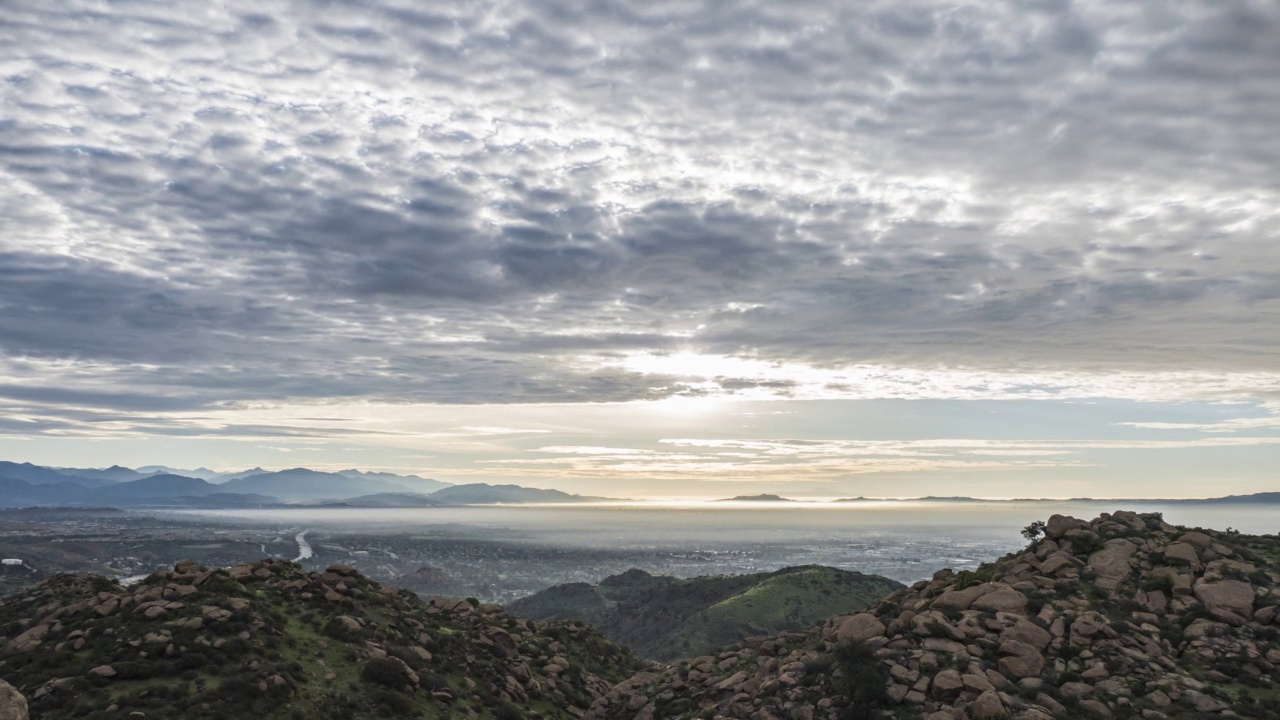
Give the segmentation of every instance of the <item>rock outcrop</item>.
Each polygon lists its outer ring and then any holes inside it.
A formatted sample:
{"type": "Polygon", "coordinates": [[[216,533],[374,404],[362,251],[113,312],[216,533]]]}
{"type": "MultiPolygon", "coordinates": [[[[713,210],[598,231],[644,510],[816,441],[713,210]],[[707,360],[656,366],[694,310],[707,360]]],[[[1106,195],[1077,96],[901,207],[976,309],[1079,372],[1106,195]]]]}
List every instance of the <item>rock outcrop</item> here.
{"type": "Polygon", "coordinates": [[[16,688],[0,679],[0,720],[28,720],[28,705],[26,699],[16,688]]]}
{"type": "Polygon", "coordinates": [[[1055,515],[1046,522],[1046,536],[1024,550],[967,573],[944,570],[906,590],[889,596],[872,612],[833,618],[810,630],[750,639],[721,652],[646,671],[615,687],[590,708],[592,720],[648,720],[652,718],[750,718],[754,720],[801,720],[859,718],[1074,720],[1081,718],[1280,718],[1280,538],[1174,528],[1157,515],[1116,512],[1088,521],[1055,515]]]}
{"type": "Polygon", "coordinates": [[[644,665],[628,652],[579,623],[529,621],[509,616],[499,606],[440,598],[424,601],[414,594],[369,580],[348,566],[332,566],[322,573],[307,572],[294,563],[266,560],[225,569],[207,569],[187,561],[129,588],[97,576],[59,576],[31,590],[0,599],[0,676],[25,693],[26,699],[0,684],[0,720],[24,716],[28,700],[34,717],[44,720],[146,717],[207,719],[238,717],[286,718],[425,717],[506,718],[536,705],[545,718],[576,719],[598,698],[644,665]]]}

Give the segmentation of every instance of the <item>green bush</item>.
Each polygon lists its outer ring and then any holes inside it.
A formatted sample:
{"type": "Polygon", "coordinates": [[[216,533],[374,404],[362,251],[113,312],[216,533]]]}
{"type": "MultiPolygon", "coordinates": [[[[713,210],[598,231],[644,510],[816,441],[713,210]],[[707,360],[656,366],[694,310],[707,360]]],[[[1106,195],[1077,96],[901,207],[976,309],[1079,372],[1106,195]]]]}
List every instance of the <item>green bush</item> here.
{"type": "Polygon", "coordinates": [[[411,683],[407,668],[401,662],[388,658],[375,658],[368,661],[361,670],[361,677],[365,681],[397,689],[403,688],[411,683]]]}
{"type": "Polygon", "coordinates": [[[952,587],[957,590],[962,590],[968,587],[979,585],[991,582],[994,578],[995,574],[995,567],[992,565],[983,565],[972,571],[965,570],[958,573],[955,581],[952,587]]]}
{"type": "Polygon", "coordinates": [[[1080,555],[1090,555],[1105,547],[1105,542],[1100,536],[1083,533],[1073,536],[1070,540],[1073,554],[1080,555]]]}
{"type": "Polygon", "coordinates": [[[833,688],[848,700],[848,705],[841,709],[840,720],[871,720],[880,718],[883,710],[892,704],[887,691],[888,672],[885,665],[870,647],[864,643],[849,643],[838,646],[831,654],[834,661],[832,680],[833,688]]]}

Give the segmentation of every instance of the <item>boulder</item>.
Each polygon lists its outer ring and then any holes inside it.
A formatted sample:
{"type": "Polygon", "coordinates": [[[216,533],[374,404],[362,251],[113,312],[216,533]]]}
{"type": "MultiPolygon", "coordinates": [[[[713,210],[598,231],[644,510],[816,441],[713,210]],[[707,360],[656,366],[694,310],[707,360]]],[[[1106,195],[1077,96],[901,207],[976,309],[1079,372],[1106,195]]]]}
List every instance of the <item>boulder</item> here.
{"type": "Polygon", "coordinates": [[[1182,694],[1182,700],[1200,713],[1216,713],[1221,711],[1227,709],[1226,705],[1217,699],[1194,690],[1185,690],[1182,694]]]}
{"type": "Polygon", "coordinates": [[[984,594],[975,600],[970,607],[974,609],[994,612],[1021,613],[1025,611],[1028,602],[1026,596],[1015,590],[1008,588],[984,594]]]}
{"type": "Polygon", "coordinates": [[[1043,651],[1052,639],[1052,635],[1046,630],[1026,619],[1019,618],[1015,624],[1004,631],[1001,635],[1001,640],[1010,640],[1019,642],[1043,651]]]}
{"type": "Polygon", "coordinates": [[[1184,534],[1177,538],[1177,542],[1189,544],[1200,550],[1209,548],[1213,542],[1212,538],[1205,534],[1197,531],[1191,531],[1184,534]]]}
{"type": "Polygon", "coordinates": [[[1097,575],[1096,584],[1100,587],[1107,590],[1113,590],[1129,577],[1132,571],[1131,559],[1137,549],[1134,544],[1124,539],[1114,539],[1107,541],[1103,549],[1096,551],[1089,557],[1088,566],[1096,571],[1097,575]]]}
{"type": "Polygon", "coordinates": [[[1067,553],[1061,551],[1057,551],[1048,556],[1041,564],[1039,568],[1042,574],[1047,575],[1054,575],[1066,568],[1072,568],[1075,564],[1075,560],[1073,556],[1067,553]]]}
{"type": "Polygon", "coordinates": [[[1047,520],[1045,534],[1047,538],[1056,540],[1062,537],[1068,530],[1083,528],[1087,527],[1087,522],[1073,517],[1054,514],[1047,520]]]}
{"type": "Polygon", "coordinates": [[[937,609],[968,610],[977,599],[999,589],[991,583],[987,583],[966,588],[962,590],[952,590],[944,592],[932,602],[931,607],[937,609]]]}
{"type": "Polygon", "coordinates": [[[1013,640],[1007,640],[1000,643],[999,651],[1002,656],[999,661],[999,665],[1001,672],[1011,679],[1018,680],[1024,678],[1038,677],[1043,671],[1045,666],[1045,661],[1041,652],[1031,645],[1013,640]]]}
{"type": "Polygon", "coordinates": [[[1183,632],[1185,638],[1193,640],[1209,637],[1218,637],[1224,635],[1228,632],[1229,628],[1227,624],[1203,618],[1198,618],[1185,628],[1183,632]]]}
{"type": "Polygon", "coordinates": [[[1080,702],[1080,707],[1088,712],[1094,717],[1108,719],[1114,716],[1107,705],[1097,700],[1091,699],[1087,699],[1080,702]]]}
{"type": "Polygon", "coordinates": [[[115,613],[120,606],[120,601],[115,598],[111,598],[93,607],[95,614],[101,617],[106,617],[115,613]]]}
{"type": "Polygon", "coordinates": [[[107,665],[102,665],[92,668],[89,672],[90,675],[106,678],[111,678],[117,676],[117,671],[109,664],[107,665]]]}
{"type": "Polygon", "coordinates": [[[29,651],[39,646],[50,629],[50,625],[40,624],[27,630],[10,640],[5,647],[5,651],[9,653],[21,653],[29,651]]]}
{"type": "Polygon", "coordinates": [[[978,720],[1006,717],[1005,707],[998,694],[993,691],[985,691],[973,701],[970,707],[972,713],[972,717],[978,720]]]}
{"type": "Polygon", "coordinates": [[[0,720],[28,720],[28,707],[26,699],[15,687],[0,679],[0,720]]]}
{"type": "Polygon", "coordinates": [[[744,671],[740,671],[721,681],[715,686],[717,690],[731,690],[748,679],[749,675],[744,671]]]}
{"type": "Polygon", "coordinates": [[[885,628],[879,619],[869,613],[860,613],[850,617],[842,623],[837,631],[836,636],[838,642],[864,641],[884,634],[885,628]]]}
{"type": "Polygon", "coordinates": [[[1047,709],[1057,716],[1066,716],[1067,710],[1062,704],[1052,697],[1043,692],[1039,692],[1034,699],[1034,703],[1047,709]]]}
{"type": "Polygon", "coordinates": [[[938,695],[955,695],[960,693],[964,688],[963,678],[958,671],[951,669],[940,671],[934,678],[932,684],[934,693],[938,695]]]}
{"type": "Polygon", "coordinates": [[[1187,543],[1175,542],[1165,547],[1163,554],[1165,561],[1171,564],[1178,565],[1189,565],[1194,567],[1199,565],[1199,558],[1197,553],[1195,547],[1187,543]]]}
{"type": "Polygon", "coordinates": [[[971,674],[964,674],[961,679],[966,690],[978,693],[993,691],[997,688],[983,675],[971,674]]]}
{"type": "Polygon", "coordinates": [[[1253,617],[1254,590],[1249,583],[1237,580],[1226,580],[1215,583],[1201,583],[1194,588],[1195,597],[1210,611],[1222,609],[1245,618],[1253,617]]]}

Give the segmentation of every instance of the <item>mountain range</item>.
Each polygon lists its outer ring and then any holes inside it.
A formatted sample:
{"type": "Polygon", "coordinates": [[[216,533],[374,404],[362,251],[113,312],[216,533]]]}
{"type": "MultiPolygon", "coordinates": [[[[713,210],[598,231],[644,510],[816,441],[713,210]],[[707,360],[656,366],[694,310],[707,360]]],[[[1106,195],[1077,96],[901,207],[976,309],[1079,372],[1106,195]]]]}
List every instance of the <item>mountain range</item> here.
{"type": "MultiPolygon", "coordinates": [[[[300,467],[273,472],[259,467],[240,471],[220,472],[201,467],[191,470],[155,465],[132,468],[116,465],[105,468],[52,467],[0,460],[0,507],[84,507],[88,506],[226,508],[301,504],[352,507],[429,507],[451,505],[605,502],[612,498],[581,496],[553,489],[532,488],[511,484],[474,483],[458,485],[419,476],[351,469],[329,472],[300,467]]],[[[927,497],[901,500],[897,502],[998,503],[1027,502],[1132,502],[1171,504],[1280,504],[1280,491],[1200,499],[1167,499],[1099,500],[1091,498],[994,500],[968,497],[927,497]]],[[[790,498],[773,495],[736,496],[724,502],[793,502],[790,498]]],[[[835,503],[873,502],[879,499],[858,497],[831,501],[835,503]]]]}
{"type": "Polygon", "coordinates": [[[120,507],[256,507],[297,504],[354,507],[426,507],[449,505],[583,502],[601,499],[579,496],[560,491],[509,485],[470,484],[458,485],[419,476],[349,469],[332,473],[299,467],[275,472],[256,468],[247,471],[220,473],[204,468],[191,471],[154,465],[137,468],[114,466],[105,469],[53,467],[0,461],[0,507],[52,506],[57,507],[115,506],[120,507]]]}

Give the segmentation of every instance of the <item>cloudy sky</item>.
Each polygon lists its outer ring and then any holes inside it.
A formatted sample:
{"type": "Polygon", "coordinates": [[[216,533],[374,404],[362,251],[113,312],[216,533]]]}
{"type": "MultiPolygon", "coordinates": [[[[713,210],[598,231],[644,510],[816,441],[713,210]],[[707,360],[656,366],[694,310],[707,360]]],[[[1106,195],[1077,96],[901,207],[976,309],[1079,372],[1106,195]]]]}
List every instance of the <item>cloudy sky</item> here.
{"type": "Polygon", "coordinates": [[[1280,3],[1224,2],[869,2],[266,0],[175,3],[55,0],[0,5],[0,456],[48,464],[360,467],[422,473],[457,482],[497,480],[626,497],[782,492],[794,495],[1203,496],[1280,488],[1280,3]]]}

